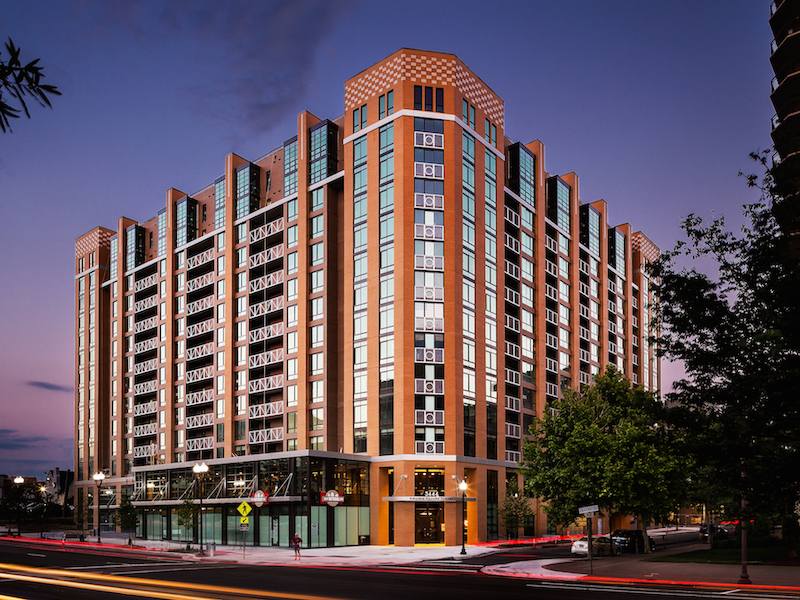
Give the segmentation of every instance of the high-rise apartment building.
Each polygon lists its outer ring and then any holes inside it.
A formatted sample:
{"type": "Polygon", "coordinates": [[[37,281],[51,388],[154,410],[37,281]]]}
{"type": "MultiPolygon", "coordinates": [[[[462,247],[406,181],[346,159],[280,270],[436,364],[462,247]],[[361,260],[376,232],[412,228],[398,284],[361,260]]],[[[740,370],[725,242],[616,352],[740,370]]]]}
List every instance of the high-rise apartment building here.
{"type": "MultiPolygon", "coordinates": [[[[462,523],[469,543],[500,537],[497,508],[509,481],[518,481],[522,439],[534,416],[566,389],[585,385],[610,363],[646,389],[659,389],[659,363],[647,339],[651,290],[643,265],[659,254],[648,238],[625,225],[608,226],[606,202],[581,203],[576,174],[547,174],[542,142],[518,143],[505,134],[503,101],[453,54],[402,49],[345,82],[345,116],[326,121],[302,112],[295,137],[256,161],[229,154],[222,174],[196,193],[168,190],[166,206],[147,222],[121,218],[115,231],[97,227],[76,241],[76,471],[79,505],[104,523],[123,492],[129,492],[142,515],[139,534],[151,538],[184,538],[174,511],[185,498],[203,496],[203,540],[225,543],[245,534],[248,544],[286,544],[296,530],[309,545],[461,543],[462,523]],[[248,517],[250,529],[240,534],[237,505],[260,490],[269,500],[248,517]],[[92,473],[107,470],[98,503],[92,473]],[[210,468],[201,481],[192,470],[201,461],[210,468]]],[[[546,516],[540,511],[527,533],[547,533],[546,516]]]]}

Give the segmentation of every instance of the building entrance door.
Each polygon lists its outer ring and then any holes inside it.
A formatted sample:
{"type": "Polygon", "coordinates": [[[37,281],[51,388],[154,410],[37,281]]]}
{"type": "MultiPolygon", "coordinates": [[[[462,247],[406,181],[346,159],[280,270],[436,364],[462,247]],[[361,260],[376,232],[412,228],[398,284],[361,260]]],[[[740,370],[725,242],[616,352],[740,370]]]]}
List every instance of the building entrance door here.
{"type": "Polygon", "coordinates": [[[442,503],[431,504],[425,503],[416,503],[415,508],[415,543],[423,544],[428,543],[443,543],[444,539],[443,533],[444,513],[442,503]]]}

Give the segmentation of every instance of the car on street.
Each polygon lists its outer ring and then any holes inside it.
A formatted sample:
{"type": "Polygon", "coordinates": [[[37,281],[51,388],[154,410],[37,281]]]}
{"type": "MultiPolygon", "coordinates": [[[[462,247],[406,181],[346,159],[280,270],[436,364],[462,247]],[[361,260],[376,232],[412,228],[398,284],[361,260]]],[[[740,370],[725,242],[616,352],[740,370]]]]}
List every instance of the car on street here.
{"type": "MultiPolygon", "coordinates": [[[[610,537],[620,546],[622,552],[633,553],[644,553],[645,548],[644,543],[645,538],[642,530],[621,529],[613,531],[610,537]]],[[[648,536],[650,551],[654,553],[656,549],[654,540],[648,536]]]]}
{"type": "MultiPolygon", "coordinates": [[[[593,556],[615,556],[621,554],[621,548],[616,542],[608,537],[602,536],[593,536],[592,541],[593,556]]],[[[588,537],[585,536],[574,541],[571,550],[572,554],[588,555],[588,537]]]]}

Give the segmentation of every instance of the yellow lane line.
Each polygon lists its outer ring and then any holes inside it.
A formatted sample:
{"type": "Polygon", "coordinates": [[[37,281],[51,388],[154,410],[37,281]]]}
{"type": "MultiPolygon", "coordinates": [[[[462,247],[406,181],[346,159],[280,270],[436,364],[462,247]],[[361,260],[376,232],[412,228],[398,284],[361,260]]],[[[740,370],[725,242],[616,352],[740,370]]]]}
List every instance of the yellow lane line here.
{"type": "MultiPolygon", "coordinates": [[[[140,578],[135,578],[112,575],[39,568],[5,564],[0,563],[0,578],[5,577],[11,579],[71,587],[109,591],[130,595],[151,595],[168,600],[196,600],[202,597],[147,590],[138,591],[115,586],[99,585],[67,580],[63,578],[85,579],[122,584],[165,588],[182,589],[189,585],[198,591],[243,595],[253,597],[275,598],[299,600],[342,600],[334,597],[274,592],[192,583],[186,583],[140,578]],[[35,574],[39,576],[17,574],[21,572],[35,574]],[[56,581],[50,577],[58,577],[56,581]]],[[[4,600],[0,595],[0,600],[4,600]]]]}

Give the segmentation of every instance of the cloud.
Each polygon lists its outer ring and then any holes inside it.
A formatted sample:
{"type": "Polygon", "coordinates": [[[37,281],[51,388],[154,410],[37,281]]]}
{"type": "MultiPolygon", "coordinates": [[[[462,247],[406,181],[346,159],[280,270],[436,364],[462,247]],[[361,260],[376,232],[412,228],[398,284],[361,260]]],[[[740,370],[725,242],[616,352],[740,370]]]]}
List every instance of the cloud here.
{"type": "Polygon", "coordinates": [[[10,429],[0,429],[0,450],[5,450],[10,451],[34,448],[39,447],[40,443],[49,439],[43,436],[33,436],[27,435],[23,437],[18,430],[10,429]]]}
{"type": "Polygon", "coordinates": [[[52,391],[67,392],[71,393],[74,392],[74,387],[68,386],[64,386],[52,383],[39,381],[29,381],[25,384],[32,387],[36,387],[52,391]]]}

